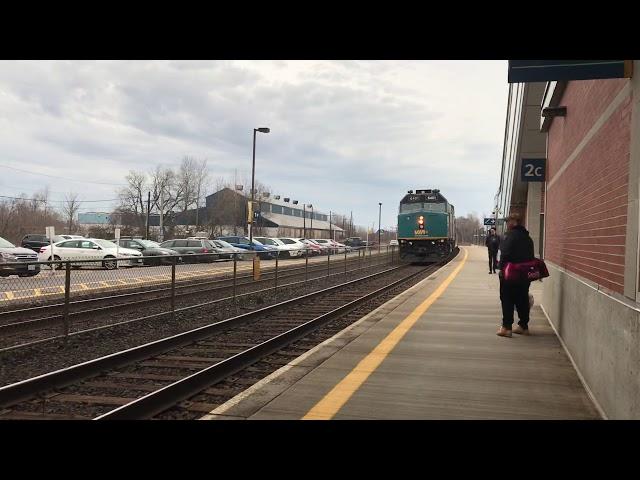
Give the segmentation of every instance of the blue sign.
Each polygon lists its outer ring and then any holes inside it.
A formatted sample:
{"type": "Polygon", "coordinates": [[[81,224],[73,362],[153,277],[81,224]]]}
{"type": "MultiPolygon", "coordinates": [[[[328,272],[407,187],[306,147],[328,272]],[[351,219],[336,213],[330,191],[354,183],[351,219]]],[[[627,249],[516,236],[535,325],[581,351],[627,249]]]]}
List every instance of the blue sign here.
{"type": "Polygon", "coordinates": [[[495,218],[484,218],[484,225],[487,226],[495,226],[496,220],[495,222],[495,218]]]}
{"type": "Polygon", "coordinates": [[[522,182],[544,182],[546,177],[546,158],[538,158],[526,159],[522,158],[521,179],[522,182]]]}
{"type": "Polygon", "coordinates": [[[508,83],[542,82],[551,81],[600,79],[616,78],[630,78],[632,74],[632,68],[633,62],[628,60],[510,60],[508,67],[508,83]]]}

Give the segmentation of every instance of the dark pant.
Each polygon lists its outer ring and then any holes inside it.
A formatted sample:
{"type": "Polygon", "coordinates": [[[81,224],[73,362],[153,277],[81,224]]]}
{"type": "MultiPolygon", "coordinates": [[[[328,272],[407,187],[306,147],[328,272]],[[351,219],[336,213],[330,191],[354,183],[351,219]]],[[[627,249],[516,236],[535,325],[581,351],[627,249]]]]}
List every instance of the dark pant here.
{"type": "Polygon", "coordinates": [[[502,306],[503,317],[502,322],[503,328],[512,329],[512,325],[514,321],[514,305],[518,313],[519,320],[518,324],[524,329],[528,329],[530,307],[529,304],[529,292],[530,282],[519,283],[507,282],[500,275],[500,298],[502,306]]]}
{"type": "Polygon", "coordinates": [[[495,273],[495,271],[497,267],[497,251],[493,251],[489,249],[488,248],[489,264],[489,270],[490,272],[495,273]]]}

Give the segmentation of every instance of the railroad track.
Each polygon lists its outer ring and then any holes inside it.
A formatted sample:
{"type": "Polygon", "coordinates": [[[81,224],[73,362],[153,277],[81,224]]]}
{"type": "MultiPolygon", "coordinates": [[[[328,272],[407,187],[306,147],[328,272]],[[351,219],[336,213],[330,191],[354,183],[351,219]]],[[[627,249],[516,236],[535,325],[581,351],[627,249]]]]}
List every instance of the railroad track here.
{"type": "MultiPolygon", "coordinates": [[[[216,385],[226,381],[243,387],[258,380],[251,365],[275,354],[286,357],[301,352],[286,350],[287,345],[313,335],[314,331],[368,305],[373,309],[395,290],[405,287],[407,282],[416,281],[437,268],[439,263],[428,267],[400,266],[285,301],[170,337],[0,388],[0,419],[57,418],[134,419],[168,415],[176,408],[196,417],[222,403],[222,392],[233,393],[233,388],[222,388],[216,385]],[[210,396],[210,401],[189,401],[193,396],[210,396]]],[[[275,369],[279,364],[270,362],[275,369]]]]}
{"type": "MultiPolygon", "coordinates": [[[[91,296],[81,291],[71,293],[79,299],[69,302],[70,309],[76,306],[84,306],[129,299],[142,295],[162,295],[171,291],[171,286],[165,286],[156,288],[152,285],[143,286],[121,285],[127,292],[107,295],[91,296]]],[[[7,308],[0,308],[0,325],[15,317],[35,316],[43,312],[49,313],[59,310],[61,313],[65,306],[64,302],[53,300],[33,307],[7,308]]],[[[233,278],[232,271],[222,271],[214,274],[219,278],[203,281],[199,281],[186,278],[176,279],[175,291],[190,290],[200,287],[231,285],[233,278]]],[[[363,257],[353,256],[347,257],[347,264],[378,264],[382,258],[390,258],[390,254],[384,253],[380,255],[367,256],[365,261],[363,257]]],[[[323,260],[327,257],[309,257],[308,272],[326,270],[327,263],[323,260]]],[[[288,265],[281,262],[279,268],[279,273],[288,272],[303,272],[308,268],[301,264],[288,265]]],[[[275,261],[274,265],[262,266],[262,276],[266,280],[272,279],[275,275],[275,261]]],[[[344,263],[343,255],[332,255],[331,260],[331,268],[337,268],[344,263]]],[[[252,279],[253,274],[237,274],[237,281],[252,279]]],[[[167,275],[167,283],[171,282],[170,274],[167,275]]]]}
{"type": "MultiPolygon", "coordinates": [[[[282,274],[270,278],[254,281],[237,282],[235,287],[227,281],[206,282],[217,285],[195,291],[182,292],[175,295],[176,304],[174,311],[168,306],[171,296],[153,297],[96,307],[70,312],[69,318],[74,330],[68,335],[77,335],[158,318],[209,305],[218,304],[235,300],[236,302],[251,295],[268,294],[275,291],[276,281],[279,289],[327,278],[327,269],[332,278],[340,275],[358,273],[360,269],[348,270],[354,263],[335,262],[328,266],[322,265],[302,269],[298,268],[288,269],[282,274]],[[198,293],[206,293],[206,298],[216,298],[202,302],[198,293]],[[297,282],[285,283],[282,280],[290,280],[297,277],[305,279],[297,282]],[[233,290],[237,290],[234,295],[229,295],[233,290]],[[126,313],[128,319],[121,320],[126,313]],[[129,317],[137,312],[139,316],[129,317]]],[[[66,334],[61,334],[60,329],[64,322],[64,316],[60,314],[50,316],[0,325],[0,353],[49,341],[64,338],[66,334]],[[20,335],[36,331],[26,341],[20,335]]],[[[377,263],[372,266],[366,265],[366,269],[380,267],[384,263],[377,263]]],[[[388,260],[384,255],[377,260],[383,262],[388,260]]],[[[87,305],[86,301],[81,301],[80,305],[87,305]]]]}

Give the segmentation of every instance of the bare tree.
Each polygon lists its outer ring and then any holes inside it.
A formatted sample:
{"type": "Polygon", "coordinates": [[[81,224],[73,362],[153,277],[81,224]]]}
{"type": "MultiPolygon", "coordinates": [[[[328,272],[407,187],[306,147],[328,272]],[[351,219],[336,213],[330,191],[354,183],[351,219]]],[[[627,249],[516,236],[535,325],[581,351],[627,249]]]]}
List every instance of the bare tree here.
{"type": "Polygon", "coordinates": [[[196,175],[195,179],[196,185],[196,227],[200,226],[199,225],[199,209],[201,196],[202,192],[206,185],[209,179],[209,172],[207,168],[207,160],[203,159],[200,163],[196,165],[196,175]]]}
{"type": "Polygon", "coordinates": [[[179,203],[182,212],[188,210],[190,206],[196,203],[197,184],[198,164],[196,160],[192,157],[186,156],[182,160],[175,181],[182,193],[182,196],[179,203]]]}
{"type": "Polygon", "coordinates": [[[474,235],[478,234],[482,226],[482,223],[475,213],[471,213],[464,217],[456,217],[456,227],[458,243],[464,244],[465,243],[473,243],[474,239],[474,235]]]}
{"type": "Polygon", "coordinates": [[[155,171],[151,174],[151,195],[152,205],[156,207],[160,215],[161,231],[161,235],[164,236],[164,229],[165,225],[172,226],[174,219],[174,210],[182,203],[184,194],[183,187],[177,179],[176,173],[172,170],[158,166],[155,171]]]}
{"type": "Polygon", "coordinates": [[[125,178],[127,185],[118,191],[119,201],[119,205],[116,210],[117,212],[131,215],[125,215],[129,220],[133,215],[137,228],[144,228],[146,220],[146,193],[149,188],[146,173],[131,170],[125,178]]]}
{"type": "Polygon", "coordinates": [[[67,233],[71,234],[74,221],[74,219],[80,207],[80,202],[78,199],[78,195],[74,193],[70,193],[65,196],[65,199],[61,208],[64,216],[67,222],[67,233]]]}

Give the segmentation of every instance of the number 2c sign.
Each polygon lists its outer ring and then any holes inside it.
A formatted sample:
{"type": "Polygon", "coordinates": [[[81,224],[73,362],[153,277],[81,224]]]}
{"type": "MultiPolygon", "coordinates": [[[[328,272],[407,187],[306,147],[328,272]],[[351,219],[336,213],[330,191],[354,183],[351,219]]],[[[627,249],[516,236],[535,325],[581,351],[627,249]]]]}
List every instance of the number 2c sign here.
{"type": "Polygon", "coordinates": [[[521,177],[521,181],[526,182],[544,182],[546,177],[546,159],[542,158],[523,159],[523,157],[522,162],[521,177]]]}

